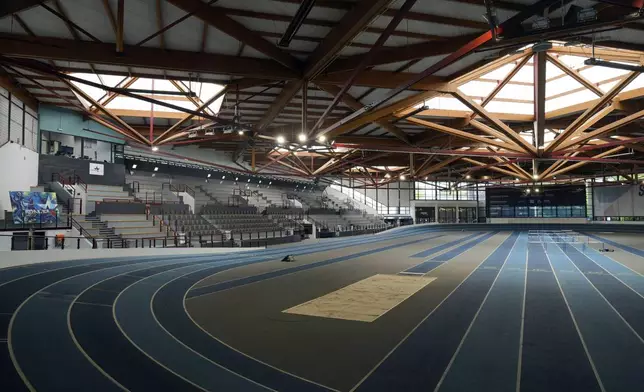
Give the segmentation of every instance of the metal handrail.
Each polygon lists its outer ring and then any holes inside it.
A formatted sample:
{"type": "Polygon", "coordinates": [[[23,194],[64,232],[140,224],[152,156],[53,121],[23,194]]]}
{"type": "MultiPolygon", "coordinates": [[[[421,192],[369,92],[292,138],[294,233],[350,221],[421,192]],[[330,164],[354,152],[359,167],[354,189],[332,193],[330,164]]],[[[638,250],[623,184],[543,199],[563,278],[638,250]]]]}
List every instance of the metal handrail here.
{"type": "Polygon", "coordinates": [[[74,219],[71,215],[69,217],[71,221],[73,227],[74,227],[78,230],[81,235],[93,241],[95,239],[94,238],[86,229],[82,227],[79,222],[74,219]]]}

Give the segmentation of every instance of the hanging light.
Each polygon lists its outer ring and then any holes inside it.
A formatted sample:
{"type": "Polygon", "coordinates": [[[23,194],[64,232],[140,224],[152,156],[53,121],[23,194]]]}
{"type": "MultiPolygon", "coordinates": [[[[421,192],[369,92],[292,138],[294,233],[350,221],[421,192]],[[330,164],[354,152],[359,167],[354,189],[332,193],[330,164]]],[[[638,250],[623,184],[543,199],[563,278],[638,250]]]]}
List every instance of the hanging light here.
{"type": "Polygon", "coordinates": [[[301,142],[306,142],[307,140],[307,135],[303,133],[300,133],[298,136],[298,140],[301,142]]]}
{"type": "Polygon", "coordinates": [[[317,142],[323,143],[327,140],[325,135],[322,135],[318,136],[317,140],[319,141],[317,142]]]}
{"type": "Polygon", "coordinates": [[[278,136],[277,136],[276,140],[278,144],[284,144],[286,140],[284,137],[285,136],[280,135],[278,136]]]}
{"type": "Polygon", "coordinates": [[[155,152],[159,150],[158,146],[153,146],[152,149],[152,151],[156,151],[155,152]]]}

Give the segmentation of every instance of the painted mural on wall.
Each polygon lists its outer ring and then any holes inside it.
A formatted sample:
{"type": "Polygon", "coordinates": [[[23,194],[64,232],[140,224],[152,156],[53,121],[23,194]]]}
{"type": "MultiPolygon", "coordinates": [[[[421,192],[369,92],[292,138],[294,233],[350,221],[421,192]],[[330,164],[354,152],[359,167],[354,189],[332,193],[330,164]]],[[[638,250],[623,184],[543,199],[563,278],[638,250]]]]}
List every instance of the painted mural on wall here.
{"type": "Polygon", "coordinates": [[[58,207],[56,194],[51,192],[9,191],[13,213],[13,220],[15,224],[44,223],[56,223],[58,207]]]}

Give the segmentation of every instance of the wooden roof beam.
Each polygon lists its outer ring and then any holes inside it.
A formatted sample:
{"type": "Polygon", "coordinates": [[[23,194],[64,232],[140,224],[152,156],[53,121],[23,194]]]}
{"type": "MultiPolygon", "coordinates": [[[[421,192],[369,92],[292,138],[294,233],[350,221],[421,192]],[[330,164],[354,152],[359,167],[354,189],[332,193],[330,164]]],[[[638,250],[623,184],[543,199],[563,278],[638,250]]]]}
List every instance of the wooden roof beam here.
{"type": "Polygon", "coordinates": [[[624,77],[621,82],[617,83],[612,89],[603,95],[595,104],[590,107],[576,119],[558,136],[544,149],[544,153],[552,153],[550,152],[561,150],[561,144],[568,141],[584,123],[590,119],[607,105],[628,85],[639,76],[639,72],[632,72],[624,77]]]}
{"type": "Polygon", "coordinates": [[[453,96],[477,114],[491,123],[515,144],[530,154],[536,154],[536,148],[532,145],[519,134],[513,130],[491,113],[487,112],[482,106],[472,100],[457,89],[453,94],[453,96]]]}
{"type": "Polygon", "coordinates": [[[308,80],[312,79],[328,66],[328,65],[336,56],[339,51],[349,42],[376,16],[390,3],[390,0],[361,0],[352,10],[346,13],[339,23],[323,40],[309,57],[304,67],[302,78],[295,81],[288,82],[274,103],[267,111],[258,124],[259,130],[264,129],[278,116],[280,112],[290,101],[300,89],[304,80],[308,80]]]}
{"type": "Polygon", "coordinates": [[[291,79],[298,78],[297,74],[271,60],[192,52],[185,51],[165,50],[147,47],[131,47],[126,45],[124,49],[126,56],[115,53],[112,44],[106,44],[84,41],[45,37],[30,37],[16,34],[0,33],[0,53],[6,56],[71,61],[170,70],[226,74],[277,80],[291,79]]]}

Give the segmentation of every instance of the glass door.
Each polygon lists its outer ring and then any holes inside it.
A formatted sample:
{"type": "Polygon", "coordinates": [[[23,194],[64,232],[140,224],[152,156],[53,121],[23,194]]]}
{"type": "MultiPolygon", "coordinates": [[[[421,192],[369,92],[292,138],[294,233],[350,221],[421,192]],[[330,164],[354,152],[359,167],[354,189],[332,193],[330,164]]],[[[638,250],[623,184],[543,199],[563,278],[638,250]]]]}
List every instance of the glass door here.
{"type": "Polygon", "coordinates": [[[456,223],[456,207],[439,207],[438,215],[438,219],[439,223],[456,223]]]}
{"type": "Polygon", "coordinates": [[[459,207],[459,223],[477,223],[476,207],[459,207]]]}

